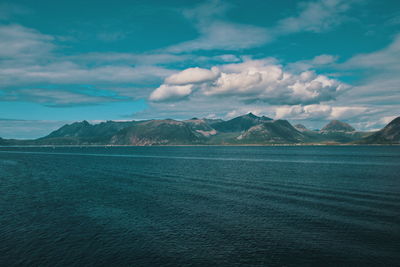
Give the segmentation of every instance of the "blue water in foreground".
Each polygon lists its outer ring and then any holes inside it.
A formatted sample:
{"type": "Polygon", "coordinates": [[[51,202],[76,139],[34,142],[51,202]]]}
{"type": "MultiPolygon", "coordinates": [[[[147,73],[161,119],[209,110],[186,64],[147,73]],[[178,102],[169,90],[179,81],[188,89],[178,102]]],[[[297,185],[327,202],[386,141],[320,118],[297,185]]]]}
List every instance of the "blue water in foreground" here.
{"type": "Polygon", "coordinates": [[[152,147],[14,148],[0,147],[0,266],[7,266],[227,266],[246,265],[269,266],[400,266],[400,146],[353,146],[281,147],[152,147]]]}

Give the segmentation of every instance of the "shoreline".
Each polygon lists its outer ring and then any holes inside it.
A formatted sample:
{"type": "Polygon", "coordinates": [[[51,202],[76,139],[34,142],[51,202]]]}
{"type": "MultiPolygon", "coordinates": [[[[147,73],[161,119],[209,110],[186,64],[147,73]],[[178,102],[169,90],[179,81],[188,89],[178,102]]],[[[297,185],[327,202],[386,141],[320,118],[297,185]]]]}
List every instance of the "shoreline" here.
{"type": "Polygon", "coordinates": [[[279,146],[283,147],[288,146],[295,146],[299,147],[304,146],[400,146],[400,144],[334,144],[312,143],[312,144],[309,143],[305,144],[220,144],[216,145],[208,144],[200,144],[196,145],[196,144],[190,145],[192,144],[174,145],[20,145],[0,146],[0,148],[26,148],[30,147],[35,148],[42,148],[75,147],[85,148],[88,147],[103,147],[107,148],[112,147],[264,147],[279,146]]]}

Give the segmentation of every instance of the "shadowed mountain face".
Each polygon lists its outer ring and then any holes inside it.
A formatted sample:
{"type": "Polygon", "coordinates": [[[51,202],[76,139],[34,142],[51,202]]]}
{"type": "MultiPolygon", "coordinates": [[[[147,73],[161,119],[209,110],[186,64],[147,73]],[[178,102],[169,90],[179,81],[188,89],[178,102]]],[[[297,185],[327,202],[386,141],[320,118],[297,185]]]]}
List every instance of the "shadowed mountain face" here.
{"type": "Polygon", "coordinates": [[[359,141],[358,143],[367,144],[400,144],[400,117],[397,117],[389,123],[389,124],[379,131],[359,141]]]}
{"type": "Polygon", "coordinates": [[[68,124],[63,126],[59,129],[42,138],[36,139],[37,143],[42,144],[86,144],[100,144],[107,143],[111,137],[121,130],[136,124],[137,122],[133,121],[125,122],[120,122],[108,121],[93,125],[85,121],[68,124]]]}
{"type": "Polygon", "coordinates": [[[323,132],[354,132],[355,130],[353,127],[348,124],[337,120],[333,120],[320,130],[323,132]]]}
{"type": "Polygon", "coordinates": [[[117,122],[111,121],[103,122],[99,124],[92,125],[86,121],[81,121],[83,122],[78,122],[62,126],[61,128],[51,133],[47,136],[43,138],[75,137],[90,138],[101,136],[111,136],[121,130],[125,128],[133,125],[137,122],[133,121],[127,122],[117,122]]]}
{"type": "Polygon", "coordinates": [[[120,145],[164,145],[194,144],[198,143],[203,139],[203,135],[194,131],[190,124],[184,122],[172,120],[158,120],[156,121],[150,121],[142,123],[126,128],[122,130],[112,137],[110,143],[120,145]]]}
{"type": "Polygon", "coordinates": [[[202,119],[194,118],[183,121],[177,121],[173,119],[140,121],[119,122],[109,121],[93,125],[86,121],[68,124],[42,138],[34,140],[24,140],[0,139],[0,145],[4,146],[11,145],[197,145],[264,144],[322,143],[358,143],[362,144],[375,143],[400,143],[400,117],[394,120],[382,130],[376,133],[358,132],[348,124],[338,121],[332,121],[320,131],[312,131],[301,125],[294,127],[286,120],[275,120],[265,117],[259,117],[251,113],[227,121],[216,119],[202,119]]]}
{"type": "Polygon", "coordinates": [[[308,130],[304,125],[300,124],[297,124],[294,126],[297,130],[302,131],[307,131],[308,130]]]}

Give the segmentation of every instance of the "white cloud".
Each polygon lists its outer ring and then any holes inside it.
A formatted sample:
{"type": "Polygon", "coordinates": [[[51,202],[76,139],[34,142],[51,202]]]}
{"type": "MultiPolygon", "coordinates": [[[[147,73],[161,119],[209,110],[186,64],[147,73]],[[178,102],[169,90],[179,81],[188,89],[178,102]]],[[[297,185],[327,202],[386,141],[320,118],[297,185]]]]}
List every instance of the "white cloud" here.
{"type": "Polygon", "coordinates": [[[174,100],[178,100],[183,98],[186,97],[192,93],[193,89],[193,85],[167,85],[163,84],[151,93],[149,99],[153,101],[161,101],[174,100]]]}
{"type": "Polygon", "coordinates": [[[344,107],[338,106],[340,107],[333,107],[330,116],[330,118],[335,119],[347,119],[356,117],[363,114],[368,111],[368,108],[364,107],[352,106],[348,107],[344,107]]]}
{"type": "Polygon", "coordinates": [[[273,104],[307,104],[316,103],[333,99],[347,88],[345,84],[322,75],[318,75],[311,71],[303,72],[299,75],[284,71],[282,67],[278,65],[270,63],[272,61],[268,60],[248,60],[242,63],[222,65],[223,66],[215,67],[208,71],[201,69],[201,76],[200,69],[188,69],[166,78],[165,83],[156,89],[158,101],[166,100],[170,100],[172,90],[168,85],[171,84],[184,84],[192,86],[191,90],[185,90],[185,94],[173,94],[174,99],[178,99],[179,96],[186,97],[197,94],[210,97],[218,96],[235,97],[247,102],[256,101],[262,101],[273,104]],[[163,90],[168,91],[162,95],[163,90]]]}
{"type": "Polygon", "coordinates": [[[328,105],[311,105],[303,106],[299,105],[295,105],[293,106],[281,106],[276,108],[275,113],[275,117],[278,119],[288,118],[293,119],[307,119],[311,118],[315,119],[328,118],[332,111],[332,107],[328,105]]]}
{"type": "Polygon", "coordinates": [[[123,101],[124,97],[116,98],[113,94],[101,96],[79,94],[79,84],[88,84],[103,88],[106,87],[117,95],[122,91],[121,87],[127,87],[134,88],[132,92],[123,94],[132,98],[148,96],[148,88],[142,85],[148,83],[160,82],[166,77],[176,72],[154,64],[181,59],[185,56],[162,54],[141,54],[98,53],[69,56],[61,55],[57,53],[60,48],[56,43],[57,38],[17,24],[9,24],[0,26],[0,89],[0,100],[13,101],[27,101],[51,105],[67,105],[88,104],[98,102],[123,101]],[[49,88],[43,88],[43,84],[49,85],[49,88]],[[120,89],[114,91],[113,87],[120,89]],[[71,85],[67,89],[66,85],[71,85]]]}
{"type": "Polygon", "coordinates": [[[382,70],[396,70],[396,71],[400,70],[400,34],[397,34],[391,44],[385,48],[381,50],[370,53],[356,55],[351,58],[347,61],[339,66],[344,69],[352,69],[354,68],[382,70]]]}
{"type": "Polygon", "coordinates": [[[109,65],[89,68],[72,62],[64,61],[66,62],[59,62],[42,65],[32,65],[11,67],[3,66],[0,69],[0,78],[2,81],[2,86],[11,86],[42,83],[61,84],[88,83],[94,84],[101,83],[132,83],[162,78],[172,73],[173,71],[161,67],[153,66],[141,66],[133,67],[125,65],[119,66],[109,65]]]}
{"type": "Polygon", "coordinates": [[[182,71],[178,73],[176,73],[166,78],[165,83],[170,84],[177,85],[181,85],[193,83],[193,84],[206,82],[214,80],[219,76],[219,72],[218,68],[214,67],[210,70],[197,67],[193,68],[189,68],[182,71]]]}
{"type": "Polygon", "coordinates": [[[282,118],[298,120],[316,119],[325,120],[339,119],[344,120],[356,117],[368,111],[368,108],[359,106],[356,107],[352,106],[334,106],[323,104],[304,105],[284,106],[280,106],[275,109],[275,115],[277,119],[282,119],[282,118]]]}
{"type": "Polygon", "coordinates": [[[287,68],[295,72],[304,71],[312,69],[315,69],[322,66],[328,66],[334,64],[334,63],[337,59],[337,57],[332,55],[322,54],[323,55],[316,56],[313,58],[309,60],[303,60],[288,64],[287,68]]]}

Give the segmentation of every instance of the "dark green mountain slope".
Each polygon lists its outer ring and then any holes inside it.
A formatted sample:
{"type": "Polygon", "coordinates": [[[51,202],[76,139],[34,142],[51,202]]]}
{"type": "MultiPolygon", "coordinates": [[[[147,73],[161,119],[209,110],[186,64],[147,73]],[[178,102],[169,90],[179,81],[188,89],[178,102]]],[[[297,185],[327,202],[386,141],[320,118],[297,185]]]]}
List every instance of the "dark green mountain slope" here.
{"type": "Polygon", "coordinates": [[[246,144],[267,144],[312,143],[341,144],[351,143],[362,144],[400,144],[400,116],[377,133],[365,132],[359,132],[349,125],[339,121],[332,121],[320,131],[307,130],[302,124],[294,127],[286,120],[275,120],[265,117],[259,117],[251,113],[226,121],[216,119],[201,119],[195,118],[183,121],[178,121],[170,119],[160,120],[118,122],[110,121],[94,124],[84,121],[65,125],[45,137],[34,140],[26,140],[0,139],[0,146],[23,145],[198,145],[202,144],[215,145],[246,144]]]}
{"type": "Polygon", "coordinates": [[[77,144],[101,144],[108,143],[111,137],[121,130],[128,127],[132,126],[138,122],[134,122],[136,121],[122,122],[108,121],[93,125],[86,121],[69,124],[63,126],[59,129],[42,138],[37,139],[35,143],[42,144],[66,144],[70,145],[77,144]]]}
{"type": "Polygon", "coordinates": [[[189,124],[181,121],[169,120],[156,120],[139,123],[131,127],[125,128],[112,137],[110,141],[111,144],[120,145],[169,145],[173,144],[178,145],[199,144],[204,140],[204,136],[200,133],[196,132],[189,124]]]}
{"type": "Polygon", "coordinates": [[[263,117],[259,117],[251,113],[248,113],[248,114],[241,116],[235,118],[227,121],[223,121],[218,123],[213,124],[212,127],[216,130],[220,132],[240,132],[245,131],[256,125],[260,124],[267,121],[273,120],[269,118],[264,116],[263,117]]]}

